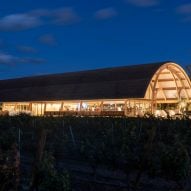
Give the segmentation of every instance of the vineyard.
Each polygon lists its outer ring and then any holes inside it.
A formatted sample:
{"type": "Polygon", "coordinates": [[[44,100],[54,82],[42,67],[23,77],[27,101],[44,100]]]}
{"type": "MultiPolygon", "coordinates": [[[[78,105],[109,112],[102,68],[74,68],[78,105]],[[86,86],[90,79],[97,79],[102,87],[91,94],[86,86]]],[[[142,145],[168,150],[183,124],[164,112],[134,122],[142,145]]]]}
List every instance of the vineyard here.
{"type": "Polygon", "coordinates": [[[0,116],[0,190],[29,190],[33,191],[38,190],[43,190],[86,191],[103,190],[107,191],[119,190],[125,191],[138,190],[142,191],[155,190],[191,190],[191,121],[188,119],[164,119],[148,118],[82,117],[33,117],[24,115],[10,117],[6,116],[0,116]]]}

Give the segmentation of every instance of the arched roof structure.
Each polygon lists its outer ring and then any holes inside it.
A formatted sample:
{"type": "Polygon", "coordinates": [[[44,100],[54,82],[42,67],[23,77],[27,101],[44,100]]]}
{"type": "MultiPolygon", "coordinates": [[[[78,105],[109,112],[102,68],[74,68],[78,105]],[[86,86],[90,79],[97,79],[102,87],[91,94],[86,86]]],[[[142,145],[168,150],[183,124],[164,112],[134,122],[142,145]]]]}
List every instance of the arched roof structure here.
{"type": "Polygon", "coordinates": [[[179,100],[185,100],[189,101],[191,98],[191,85],[190,80],[183,68],[178,65],[178,64],[171,62],[167,62],[158,68],[158,70],[156,71],[151,79],[146,92],[145,94],[145,98],[157,101],[158,102],[171,102],[179,100]]]}
{"type": "Polygon", "coordinates": [[[119,67],[84,71],[59,74],[38,76],[21,78],[4,80],[0,80],[0,102],[38,101],[70,100],[82,100],[105,99],[143,98],[148,99],[166,100],[182,98],[191,99],[191,87],[189,78],[183,69],[177,64],[170,62],[159,62],[161,63],[156,63],[137,65],[119,67]]]}

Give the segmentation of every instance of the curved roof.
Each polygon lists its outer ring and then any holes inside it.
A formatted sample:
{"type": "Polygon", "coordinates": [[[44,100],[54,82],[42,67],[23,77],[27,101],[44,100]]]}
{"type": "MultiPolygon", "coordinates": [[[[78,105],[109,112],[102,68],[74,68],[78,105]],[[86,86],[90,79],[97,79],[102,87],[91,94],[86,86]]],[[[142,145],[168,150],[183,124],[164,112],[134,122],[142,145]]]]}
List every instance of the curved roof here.
{"type": "Polygon", "coordinates": [[[174,100],[176,102],[181,100],[185,100],[190,101],[191,97],[191,84],[190,80],[188,76],[181,66],[180,66],[175,63],[169,62],[165,64],[164,64],[156,71],[149,84],[147,91],[145,95],[145,98],[149,99],[153,99],[156,101],[163,102],[168,100],[169,101],[173,101],[174,100]]]}
{"type": "Polygon", "coordinates": [[[159,62],[161,63],[156,63],[137,65],[110,68],[93,70],[67,73],[59,74],[38,76],[21,78],[4,80],[0,80],[0,102],[13,101],[27,101],[70,100],[76,100],[85,99],[89,100],[94,99],[104,99],[137,98],[144,98],[145,93],[150,81],[157,70],[164,64],[169,62],[159,62]]]}

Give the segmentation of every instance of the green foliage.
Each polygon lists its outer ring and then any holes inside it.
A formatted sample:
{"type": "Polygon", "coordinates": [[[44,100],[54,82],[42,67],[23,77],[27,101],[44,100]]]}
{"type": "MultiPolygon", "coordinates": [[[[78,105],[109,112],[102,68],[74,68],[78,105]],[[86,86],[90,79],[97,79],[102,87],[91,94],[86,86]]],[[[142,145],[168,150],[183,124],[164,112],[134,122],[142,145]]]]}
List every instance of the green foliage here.
{"type": "Polygon", "coordinates": [[[3,128],[1,125],[1,129],[2,131],[0,135],[0,190],[3,191],[12,190],[16,190],[18,186],[19,182],[19,170],[20,160],[16,142],[15,129],[13,128],[3,128]]]}
{"type": "Polygon", "coordinates": [[[71,190],[70,178],[67,173],[59,172],[54,168],[54,161],[62,159],[70,159],[88,163],[93,169],[95,174],[98,167],[102,166],[115,171],[121,170],[127,175],[140,171],[153,178],[156,177],[174,181],[178,184],[183,184],[191,175],[190,169],[191,165],[190,159],[191,153],[191,121],[187,119],[178,120],[166,119],[157,119],[152,117],[146,118],[115,118],[109,117],[105,118],[97,117],[59,117],[55,118],[51,117],[35,117],[22,115],[12,117],[4,116],[0,118],[0,148],[4,150],[10,148],[13,143],[18,141],[18,129],[21,129],[21,151],[32,154],[35,154],[35,145],[37,141],[36,130],[40,128],[45,128],[47,133],[47,138],[45,150],[50,151],[52,155],[45,154],[42,162],[39,167],[40,178],[41,176],[40,185],[42,190],[60,190],[71,190]]]}
{"type": "Polygon", "coordinates": [[[71,189],[70,177],[68,173],[69,172],[59,172],[55,169],[54,164],[54,159],[52,155],[47,153],[45,153],[45,154],[42,161],[39,166],[39,177],[41,177],[40,184],[40,190],[45,191],[51,191],[53,190],[58,191],[70,191],[71,189]]]}
{"type": "Polygon", "coordinates": [[[180,181],[186,179],[189,175],[190,177],[190,158],[187,149],[180,143],[174,143],[176,144],[172,147],[173,146],[167,146],[164,148],[163,146],[162,153],[160,153],[161,163],[161,170],[163,173],[163,177],[164,175],[167,179],[169,177],[177,181],[180,181]]]}

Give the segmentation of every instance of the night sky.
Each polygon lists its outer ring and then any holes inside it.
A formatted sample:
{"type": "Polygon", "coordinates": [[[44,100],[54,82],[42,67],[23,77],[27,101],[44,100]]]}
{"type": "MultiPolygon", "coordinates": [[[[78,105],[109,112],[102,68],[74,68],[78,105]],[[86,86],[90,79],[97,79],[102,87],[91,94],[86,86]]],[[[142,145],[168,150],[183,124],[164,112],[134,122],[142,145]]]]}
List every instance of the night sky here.
{"type": "Polygon", "coordinates": [[[92,69],[137,64],[171,60],[183,66],[191,64],[191,0],[37,0],[1,0],[0,5],[0,79],[20,77],[32,75],[39,75],[92,69]]]}

